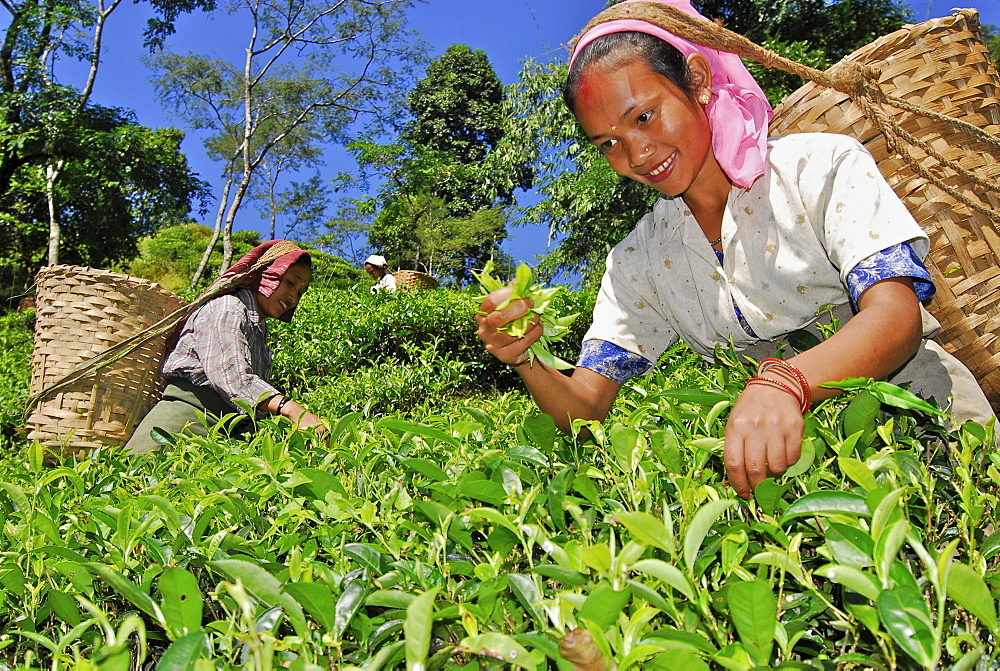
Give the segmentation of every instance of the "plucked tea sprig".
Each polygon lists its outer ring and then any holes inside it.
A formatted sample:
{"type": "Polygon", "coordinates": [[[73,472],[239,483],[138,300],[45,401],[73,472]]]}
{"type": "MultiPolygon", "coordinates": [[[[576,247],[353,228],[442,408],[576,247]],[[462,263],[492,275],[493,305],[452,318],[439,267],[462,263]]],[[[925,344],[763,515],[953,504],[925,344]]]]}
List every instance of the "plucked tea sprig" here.
{"type": "MultiPolygon", "coordinates": [[[[511,293],[509,297],[496,306],[494,310],[501,310],[515,300],[530,299],[532,306],[527,314],[500,328],[499,331],[521,339],[530,328],[533,320],[537,315],[543,328],[543,335],[528,348],[529,361],[537,360],[553,368],[565,370],[574,368],[573,365],[552,354],[550,347],[552,343],[561,341],[567,334],[578,313],[560,317],[550,305],[554,298],[565,291],[565,287],[559,286],[545,287],[542,283],[533,283],[533,271],[522,262],[516,270],[514,280],[510,283],[511,293]]],[[[492,261],[488,261],[481,273],[472,273],[485,293],[477,299],[482,301],[488,294],[509,285],[503,281],[492,276],[494,268],[492,261]]]]}

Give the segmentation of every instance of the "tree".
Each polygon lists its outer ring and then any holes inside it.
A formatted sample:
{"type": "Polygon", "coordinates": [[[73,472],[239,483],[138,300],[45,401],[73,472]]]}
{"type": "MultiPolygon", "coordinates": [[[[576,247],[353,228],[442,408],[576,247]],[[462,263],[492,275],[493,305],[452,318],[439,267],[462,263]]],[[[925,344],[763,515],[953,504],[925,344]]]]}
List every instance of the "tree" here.
{"type": "Polygon", "coordinates": [[[403,265],[451,274],[461,283],[469,279],[469,270],[496,256],[507,231],[504,209],[514,202],[514,189],[531,187],[530,173],[522,161],[516,160],[507,168],[508,182],[490,180],[486,166],[488,158],[503,136],[504,89],[483,51],[453,44],[439,57],[433,60],[408,97],[410,116],[393,143],[383,144],[364,138],[349,145],[363,169],[378,176],[382,182],[379,195],[368,200],[366,211],[374,216],[368,236],[370,245],[403,265]]]}
{"type": "Polygon", "coordinates": [[[806,42],[811,48],[821,50],[832,63],[858,48],[901,27],[910,17],[910,9],[897,0],[696,0],[692,2],[707,19],[720,19],[725,27],[761,44],[768,40],[779,40],[785,42],[806,42]]]}
{"type": "Polygon", "coordinates": [[[221,232],[223,239],[223,267],[232,260],[231,237],[232,226],[253,181],[264,165],[284,148],[304,152],[322,137],[338,139],[351,122],[392,102],[413,63],[422,61],[421,46],[407,42],[404,11],[412,5],[411,0],[387,0],[375,3],[359,0],[328,3],[322,0],[238,0],[226,9],[227,13],[244,15],[249,25],[245,55],[239,66],[204,56],[161,53],[154,61],[160,72],[155,82],[162,102],[192,127],[212,133],[206,143],[210,155],[223,165],[223,182],[212,240],[191,283],[199,281],[221,232]]]}
{"type": "Polygon", "coordinates": [[[989,24],[981,25],[983,39],[989,50],[996,67],[1000,68],[1000,28],[989,24]]]}
{"type": "Polygon", "coordinates": [[[77,126],[62,133],[58,150],[61,162],[59,180],[53,183],[48,178],[47,163],[25,164],[13,174],[9,187],[0,196],[0,268],[4,268],[4,286],[16,287],[15,278],[28,278],[34,269],[46,262],[52,206],[59,212],[62,262],[105,267],[135,255],[137,239],[163,226],[188,221],[192,203],[207,196],[206,185],[193,175],[180,148],[182,133],[174,129],[149,129],[137,124],[130,111],[91,105],[81,110],[77,126]]]}
{"type": "MultiPolygon", "coordinates": [[[[33,0],[5,0],[0,6],[9,15],[0,50],[0,194],[8,191],[19,170],[27,166],[42,165],[45,171],[44,185],[48,199],[48,263],[58,263],[62,214],[55,201],[56,193],[67,159],[61,152],[62,146],[78,146],[64,136],[76,133],[83,124],[98,71],[106,24],[122,0],[72,0],[62,3],[33,0]],[[84,84],[78,89],[58,84],[55,78],[57,60],[64,55],[89,64],[84,84]]],[[[213,6],[214,0],[150,0],[155,15],[148,23],[144,37],[148,46],[159,44],[173,31],[173,23],[180,14],[213,6]]]]}

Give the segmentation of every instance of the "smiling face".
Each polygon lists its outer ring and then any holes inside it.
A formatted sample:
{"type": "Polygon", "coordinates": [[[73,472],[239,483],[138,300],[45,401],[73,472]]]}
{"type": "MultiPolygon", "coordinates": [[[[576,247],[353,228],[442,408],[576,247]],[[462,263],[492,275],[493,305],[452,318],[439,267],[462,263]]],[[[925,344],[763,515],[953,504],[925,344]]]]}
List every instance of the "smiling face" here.
{"type": "MultiPolygon", "coordinates": [[[[588,137],[601,151],[611,166],[618,174],[648,185],[669,196],[683,195],[691,189],[714,184],[720,179],[728,181],[714,157],[711,130],[703,106],[667,78],[655,72],[640,58],[614,65],[593,63],[581,77],[574,105],[575,115],[588,137]]],[[[696,56],[689,60],[696,95],[705,90],[699,83],[711,80],[706,62],[696,56]]]]}
{"type": "Polygon", "coordinates": [[[268,297],[258,292],[255,296],[258,307],[265,316],[271,318],[278,318],[287,311],[295,308],[311,282],[312,278],[312,272],[309,266],[304,264],[298,264],[290,266],[283,276],[277,288],[268,297]]]}

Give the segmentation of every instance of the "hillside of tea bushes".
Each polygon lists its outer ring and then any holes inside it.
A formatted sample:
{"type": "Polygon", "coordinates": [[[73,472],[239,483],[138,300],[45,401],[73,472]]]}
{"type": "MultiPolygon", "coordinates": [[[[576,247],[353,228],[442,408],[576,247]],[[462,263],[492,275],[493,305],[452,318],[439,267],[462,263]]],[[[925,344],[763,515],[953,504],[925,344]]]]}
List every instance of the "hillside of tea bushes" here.
{"type": "MultiPolygon", "coordinates": [[[[276,382],[330,421],[329,444],[293,430],[287,420],[267,420],[249,442],[181,436],[160,453],[131,458],[108,448],[50,466],[39,447],[26,445],[19,413],[30,369],[30,315],[8,315],[0,323],[0,667],[62,669],[579,669],[559,653],[562,637],[576,629],[573,657],[612,659],[619,669],[997,669],[997,495],[1000,461],[988,431],[972,424],[950,433],[931,407],[886,384],[859,384],[842,398],[819,406],[808,418],[803,457],[786,475],[763,483],[749,502],[735,497],[722,478],[721,439],[727,412],[749,371],[734,356],[718,367],[705,365],[682,346],[668,351],[654,372],[627,385],[606,424],[580,424],[581,434],[563,437],[520,389],[516,375],[484,354],[474,335],[472,295],[449,291],[372,297],[363,290],[310,290],[294,323],[273,328],[276,382]]],[[[560,309],[588,313],[593,295],[570,293],[560,309]]],[[[558,355],[572,359],[587,317],[558,355]]]]}

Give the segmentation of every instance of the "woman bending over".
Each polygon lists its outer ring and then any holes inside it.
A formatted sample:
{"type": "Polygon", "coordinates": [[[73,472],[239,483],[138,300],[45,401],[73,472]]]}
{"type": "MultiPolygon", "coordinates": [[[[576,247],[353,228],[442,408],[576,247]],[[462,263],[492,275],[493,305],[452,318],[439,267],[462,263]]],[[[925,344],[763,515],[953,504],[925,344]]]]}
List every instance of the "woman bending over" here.
{"type": "MultiPolygon", "coordinates": [[[[527,359],[526,350],[542,334],[539,326],[518,340],[497,329],[526,313],[528,306],[521,300],[495,311],[510,289],[497,290],[483,301],[477,330],[488,351],[516,368],[539,406],[567,432],[573,419],[604,420],[621,388],[631,377],[648,371],[667,348],[680,338],[705,358],[713,358],[715,345],[733,343],[739,351],[758,360],[769,358],[790,333],[815,326],[817,312],[829,304],[843,324],[834,336],[786,360],[766,360],[735,403],[725,429],[724,459],[729,482],[744,497],[768,475],[779,474],[799,459],[806,411],[811,403],[839,393],[819,384],[851,377],[887,379],[949,408],[957,421],[995,422],[991,407],[972,374],[931,339],[940,327],[920,304],[935,291],[923,261],[930,241],[882,177],[869,153],[855,140],[837,134],[800,134],[767,138],[767,126],[773,115],[762,91],[736,55],[699,46],[638,18],[600,23],[583,35],[574,51],[563,96],[587,136],[616,172],[657,190],[662,198],[608,257],[593,320],[571,377],[527,359]]],[[[659,0],[700,18],[687,0],[659,0]]]]}

